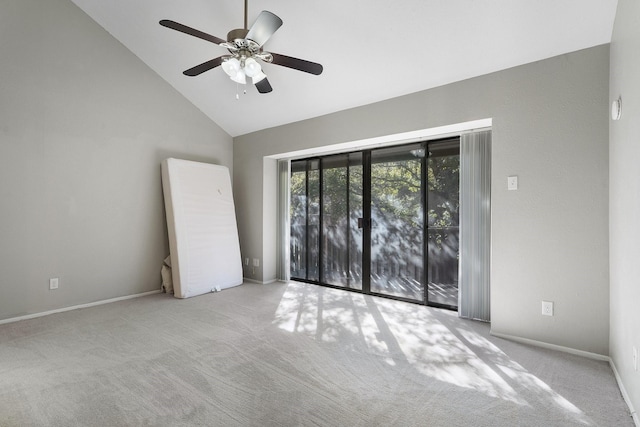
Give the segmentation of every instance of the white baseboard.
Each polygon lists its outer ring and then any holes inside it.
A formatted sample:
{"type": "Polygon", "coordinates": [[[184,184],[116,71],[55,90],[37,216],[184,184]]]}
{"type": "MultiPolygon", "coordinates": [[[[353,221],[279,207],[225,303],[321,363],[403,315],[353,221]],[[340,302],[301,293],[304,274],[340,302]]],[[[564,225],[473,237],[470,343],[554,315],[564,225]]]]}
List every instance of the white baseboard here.
{"type": "Polygon", "coordinates": [[[633,407],[633,405],[625,388],[621,378],[613,360],[610,358],[609,362],[612,369],[623,398],[627,405],[631,414],[631,416],[634,422],[636,427],[640,427],[640,418],[633,407]]]}
{"type": "Polygon", "coordinates": [[[279,280],[275,279],[274,279],[266,281],[261,281],[244,277],[243,276],[243,281],[246,282],[258,284],[269,284],[274,283],[279,280]]]}
{"type": "Polygon", "coordinates": [[[597,360],[609,362],[610,360],[609,356],[585,351],[562,346],[516,336],[490,331],[490,335],[500,338],[523,343],[539,347],[563,352],[581,356],[597,360]]]}
{"type": "Polygon", "coordinates": [[[161,289],[152,291],[136,294],[119,297],[83,304],[42,312],[0,320],[0,325],[30,319],[41,317],[49,315],[78,309],[91,307],[115,302],[125,300],[156,294],[161,292],[161,289]]]}
{"type": "Polygon", "coordinates": [[[544,348],[560,351],[593,359],[608,362],[612,369],[617,383],[624,400],[627,405],[634,423],[636,427],[640,427],[640,418],[633,407],[632,403],[622,381],[622,380],[612,359],[608,356],[557,345],[511,335],[499,333],[491,331],[490,334],[493,336],[544,348]]]}

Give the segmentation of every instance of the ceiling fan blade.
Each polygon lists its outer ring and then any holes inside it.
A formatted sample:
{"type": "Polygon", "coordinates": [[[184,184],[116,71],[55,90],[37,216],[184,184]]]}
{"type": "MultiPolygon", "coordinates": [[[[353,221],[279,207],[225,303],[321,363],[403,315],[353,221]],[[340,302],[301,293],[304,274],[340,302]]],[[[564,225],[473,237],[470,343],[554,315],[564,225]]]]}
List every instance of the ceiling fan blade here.
{"type": "Polygon", "coordinates": [[[245,38],[251,40],[261,46],[282,26],[283,22],[278,16],[268,11],[262,11],[247,34],[245,38]]]}
{"type": "Polygon", "coordinates": [[[183,74],[189,76],[197,76],[216,67],[221,65],[224,57],[221,56],[198,65],[184,71],[183,74]]]}
{"type": "Polygon", "coordinates": [[[312,62],[275,53],[271,53],[272,57],[272,63],[275,64],[305,72],[316,75],[320,75],[323,71],[323,67],[321,64],[312,62]]]}
{"type": "Polygon", "coordinates": [[[163,26],[198,38],[205,40],[218,45],[222,43],[226,43],[227,41],[214,36],[195,29],[179,23],[169,20],[162,20],[158,23],[163,26]]]}
{"type": "Polygon", "coordinates": [[[265,78],[254,84],[260,93],[265,94],[263,93],[268,93],[272,91],[272,88],[266,77],[265,78]]]}

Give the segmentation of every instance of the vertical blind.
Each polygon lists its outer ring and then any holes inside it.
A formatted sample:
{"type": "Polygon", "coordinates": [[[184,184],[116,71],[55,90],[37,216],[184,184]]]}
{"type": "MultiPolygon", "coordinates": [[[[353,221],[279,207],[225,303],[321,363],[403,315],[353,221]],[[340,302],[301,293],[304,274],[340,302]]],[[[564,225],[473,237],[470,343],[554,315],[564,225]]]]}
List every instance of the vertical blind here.
{"type": "Polygon", "coordinates": [[[286,159],[278,160],[278,213],[277,236],[277,270],[276,272],[278,280],[286,281],[290,280],[289,255],[290,248],[289,237],[290,224],[289,199],[289,189],[290,161],[286,159]]]}
{"type": "Polygon", "coordinates": [[[490,233],[491,211],[490,207],[491,181],[491,130],[465,134],[461,136],[460,201],[460,271],[459,294],[459,316],[467,318],[485,321],[490,321],[490,233]]]}

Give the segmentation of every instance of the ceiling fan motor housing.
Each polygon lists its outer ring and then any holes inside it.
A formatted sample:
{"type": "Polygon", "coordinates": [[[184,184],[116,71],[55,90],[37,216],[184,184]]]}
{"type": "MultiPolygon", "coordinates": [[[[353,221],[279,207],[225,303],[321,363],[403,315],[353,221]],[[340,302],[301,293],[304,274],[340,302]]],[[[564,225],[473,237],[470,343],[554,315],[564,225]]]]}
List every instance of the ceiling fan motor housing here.
{"type": "Polygon", "coordinates": [[[230,31],[229,31],[227,35],[227,41],[231,43],[232,43],[239,39],[244,40],[249,31],[248,29],[234,29],[230,31]]]}
{"type": "Polygon", "coordinates": [[[242,61],[247,58],[251,58],[256,56],[261,59],[268,61],[270,56],[262,54],[261,46],[253,40],[246,38],[248,31],[247,29],[234,29],[229,32],[227,36],[227,43],[223,45],[228,49],[232,56],[237,58],[242,61]]]}

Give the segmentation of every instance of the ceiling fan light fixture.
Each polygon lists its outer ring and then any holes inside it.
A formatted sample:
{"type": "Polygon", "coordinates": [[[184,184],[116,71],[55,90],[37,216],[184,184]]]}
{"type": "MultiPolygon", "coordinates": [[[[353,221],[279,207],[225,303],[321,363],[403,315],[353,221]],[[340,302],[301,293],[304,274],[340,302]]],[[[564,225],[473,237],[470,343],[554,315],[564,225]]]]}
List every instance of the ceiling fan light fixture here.
{"type": "Polygon", "coordinates": [[[236,58],[229,58],[228,60],[224,61],[221,65],[225,73],[233,80],[241,70],[241,66],[240,61],[236,58]]]}
{"type": "Polygon", "coordinates": [[[240,84],[246,84],[246,77],[245,73],[241,68],[235,75],[230,77],[232,81],[233,81],[240,84]]]}
{"type": "Polygon", "coordinates": [[[253,58],[248,58],[245,60],[244,71],[247,77],[252,77],[252,78],[262,72],[260,64],[253,58]]]}

